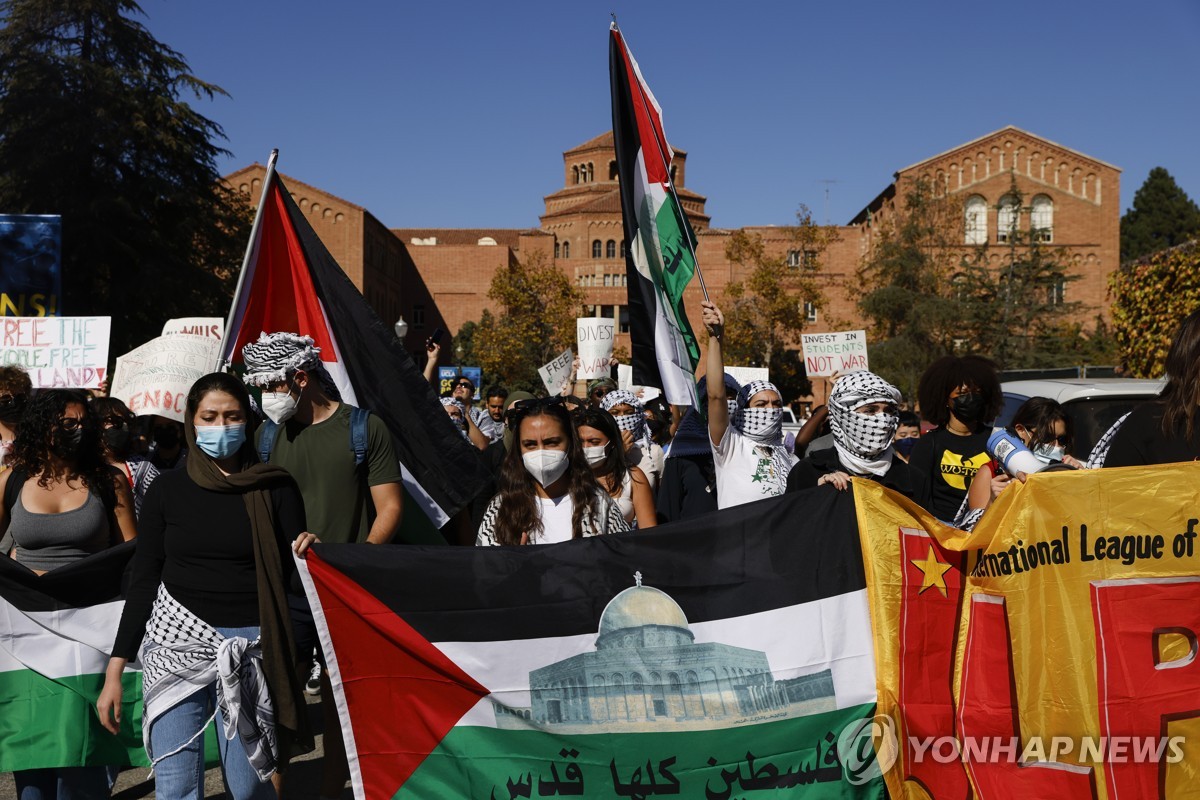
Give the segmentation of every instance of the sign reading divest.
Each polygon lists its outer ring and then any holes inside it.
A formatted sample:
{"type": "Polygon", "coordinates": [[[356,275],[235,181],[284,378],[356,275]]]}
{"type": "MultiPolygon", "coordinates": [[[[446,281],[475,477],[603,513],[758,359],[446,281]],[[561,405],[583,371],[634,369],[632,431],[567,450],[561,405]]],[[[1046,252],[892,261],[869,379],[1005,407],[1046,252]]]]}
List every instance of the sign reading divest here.
{"type": "Polygon", "coordinates": [[[571,349],[567,348],[564,352],[550,362],[539,368],[539,374],[548,393],[552,396],[559,394],[563,390],[563,385],[569,376],[573,360],[573,354],[571,349]]]}
{"type": "Polygon", "coordinates": [[[830,376],[835,372],[844,373],[868,370],[867,339],[863,330],[814,334],[802,334],[802,344],[807,377],[830,376]]]}
{"type": "Polygon", "coordinates": [[[0,319],[0,366],[21,366],[29,373],[34,388],[73,388],[100,389],[106,377],[111,317],[9,317],[0,319]]]}
{"type": "Polygon", "coordinates": [[[614,320],[609,318],[577,318],[577,343],[580,360],[580,367],[577,377],[581,379],[590,379],[609,376],[609,363],[612,357],[614,342],[614,320]]]}
{"type": "Polygon", "coordinates": [[[197,379],[209,372],[219,355],[221,340],[208,335],[177,333],[156,338],[117,359],[110,395],[123,401],[136,414],[155,414],[178,421],[184,421],[186,400],[189,389],[197,379]]]}

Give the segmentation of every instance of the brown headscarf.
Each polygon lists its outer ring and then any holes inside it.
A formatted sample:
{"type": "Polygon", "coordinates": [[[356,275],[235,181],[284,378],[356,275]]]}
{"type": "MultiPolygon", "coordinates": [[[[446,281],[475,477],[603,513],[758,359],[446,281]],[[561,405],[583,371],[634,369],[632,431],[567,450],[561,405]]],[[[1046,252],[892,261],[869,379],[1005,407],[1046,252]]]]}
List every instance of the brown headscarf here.
{"type": "Polygon", "coordinates": [[[189,415],[185,422],[185,433],[189,451],[186,464],[188,476],[201,488],[215,492],[242,494],[251,526],[256,570],[264,673],[275,708],[279,772],[283,771],[291,756],[311,751],[314,747],[294,658],[294,639],[288,608],[285,579],[278,545],[270,490],[292,481],[290,474],[280,467],[260,462],[252,444],[249,424],[246,442],[238,452],[238,471],[225,475],[211,457],[196,445],[194,422],[189,415]]]}

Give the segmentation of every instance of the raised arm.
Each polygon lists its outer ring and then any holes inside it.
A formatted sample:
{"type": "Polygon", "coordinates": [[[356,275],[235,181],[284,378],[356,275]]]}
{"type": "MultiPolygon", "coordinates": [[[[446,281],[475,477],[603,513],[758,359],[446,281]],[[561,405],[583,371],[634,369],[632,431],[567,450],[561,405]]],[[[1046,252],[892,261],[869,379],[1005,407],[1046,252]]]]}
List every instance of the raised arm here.
{"type": "Polygon", "coordinates": [[[432,340],[426,341],[427,361],[424,370],[424,378],[433,385],[437,393],[439,389],[437,375],[437,370],[440,351],[440,345],[432,340]]]}
{"type": "Polygon", "coordinates": [[[709,334],[706,367],[707,403],[709,436],[714,446],[719,445],[725,434],[729,424],[728,408],[726,404],[723,356],[721,346],[724,323],[723,314],[715,304],[709,301],[702,301],[702,320],[709,334]]]}

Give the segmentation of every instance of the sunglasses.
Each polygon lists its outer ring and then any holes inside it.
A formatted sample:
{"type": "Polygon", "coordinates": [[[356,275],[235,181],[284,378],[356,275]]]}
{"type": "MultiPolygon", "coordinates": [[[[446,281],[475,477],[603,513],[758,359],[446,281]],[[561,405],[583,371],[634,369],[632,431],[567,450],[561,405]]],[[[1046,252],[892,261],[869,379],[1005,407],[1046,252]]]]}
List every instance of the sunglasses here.
{"type": "Polygon", "coordinates": [[[85,421],[81,418],[65,417],[59,420],[58,426],[62,429],[67,431],[71,431],[82,427],[85,421]]]}
{"type": "Polygon", "coordinates": [[[472,383],[465,381],[461,381],[454,384],[455,388],[464,388],[475,389],[472,383]]]}
{"type": "Polygon", "coordinates": [[[561,406],[565,404],[565,398],[561,396],[556,396],[540,398],[534,398],[517,401],[505,414],[506,424],[510,427],[515,427],[515,423],[523,416],[535,409],[561,406]]]}

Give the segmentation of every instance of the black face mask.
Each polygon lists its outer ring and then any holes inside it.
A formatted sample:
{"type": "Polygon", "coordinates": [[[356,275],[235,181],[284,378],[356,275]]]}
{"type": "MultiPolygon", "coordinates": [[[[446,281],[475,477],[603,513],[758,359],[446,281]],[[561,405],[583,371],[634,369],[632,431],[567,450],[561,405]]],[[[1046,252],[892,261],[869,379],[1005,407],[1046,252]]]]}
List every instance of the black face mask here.
{"type": "Polygon", "coordinates": [[[114,456],[123,459],[127,453],[130,443],[131,433],[128,428],[122,428],[115,427],[107,429],[103,433],[103,439],[105,443],[112,452],[114,456]]]}
{"type": "Polygon", "coordinates": [[[970,425],[979,422],[984,411],[984,401],[982,395],[977,393],[966,393],[958,396],[951,401],[951,410],[955,417],[965,424],[970,425]]]}
{"type": "Polygon", "coordinates": [[[77,455],[83,434],[82,426],[69,430],[61,428],[54,431],[51,449],[56,456],[65,460],[73,459],[77,455]]]}
{"type": "Polygon", "coordinates": [[[19,422],[25,408],[27,398],[22,395],[17,395],[0,400],[0,420],[8,424],[13,424],[19,422]]]}
{"type": "Polygon", "coordinates": [[[164,427],[154,427],[153,434],[154,441],[157,445],[164,448],[171,449],[179,445],[180,440],[178,428],[172,427],[164,427]]]}

